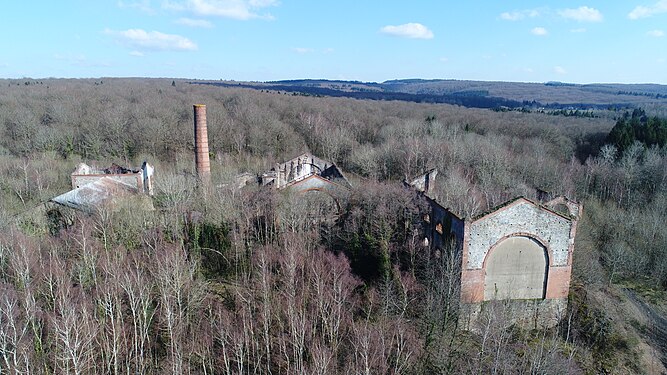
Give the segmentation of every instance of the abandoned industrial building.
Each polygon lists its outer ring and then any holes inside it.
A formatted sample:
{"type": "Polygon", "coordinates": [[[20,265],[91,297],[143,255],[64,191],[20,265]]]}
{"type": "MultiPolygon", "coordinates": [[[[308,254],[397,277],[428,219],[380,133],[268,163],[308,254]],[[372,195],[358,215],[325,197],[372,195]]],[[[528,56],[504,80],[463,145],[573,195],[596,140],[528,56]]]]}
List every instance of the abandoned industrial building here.
{"type": "MultiPolygon", "coordinates": [[[[538,202],[522,197],[518,197],[471,218],[463,218],[438,204],[429,194],[435,182],[436,170],[432,170],[406,183],[416,189],[429,204],[430,212],[425,215],[425,244],[437,248],[452,247],[458,252],[461,259],[461,301],[466,304],[471,324],[484,306],[484,302],[507,300],[519,301],[515,314],[516,320],[543,326],[552,326],[556,324],[567,304],[577,223],[582,214],[582,206],[566,197],[560,196],[538,202]]],[[[542,193],[542,198],[551,198],[542,193]]]]}
{"type": "Polygon", "coordinates": [[[141,168],[134,169],[122,167],[115,164],[108,168],[102,168],[92,167],[84,163],[80,163],[71,175],[72,190],[51,199],[51,201],[60,205],[89,213],[101,208],[106,208],[116,205],[122,200],[133,199],[141,208],[148,209],[152,208],[151,200],[146,197],[153,195],[153,178],[154,168],[149,164],[144,162],[141,168]]]}
{"type": "MultiPolygon", "coordinates": [[[[472,324],[487,302],[494,301],[514,301],[517,321],[528,321],[532,324],[543,326],[554,326],[567,305],[577,224],[582,214],[581,205],[565,197],[550,197],[542,192],[538,194],[539,200],[518,197],[477,216],[465,218],[441,206],[432,195],[438,171],[433,169],[403,183],[416,191],[419,199],[423,199],[429,208],[423,219],[423,244],[433,249],[455,251],[461,260],[460,293],[468,323],[472,324]]],[[[81,163],[72,174],[72,190],[52,199],[57,204],[89,212],[98,205],[106,204],[124,196],[151,196],[153,169],[147,162],[140,169],[127,169],[115,165],[107,169],[97,169],[81,163]]],[[[293,191],[306,196],[311,192],[322,193],[337,202],[338,198],[351,188],[350,182],[335,164],[307,152],[276,165],[261,175],[244,173],[236,177],[236,186],[241,187],[252,184],[268,188],[293,191]]],[[[194,105],[195,166],[198,178],[204,185],[210,182],[210,167],[205,105],[194,105]]]]}
{"type": "Polygon", "coordinates": [[[303,192],[312,190],[321,191],[330,191],[339,188],[344,188],[349,189],[351,186],[349,182],[338,167],[332,163],[319,158],[309,153],[304,153],[285,162],[277,164],[269,171],[261,175],[259,181],[262,186],[270,186],[280,189],[290,188],[294,190],[303,192]]]}

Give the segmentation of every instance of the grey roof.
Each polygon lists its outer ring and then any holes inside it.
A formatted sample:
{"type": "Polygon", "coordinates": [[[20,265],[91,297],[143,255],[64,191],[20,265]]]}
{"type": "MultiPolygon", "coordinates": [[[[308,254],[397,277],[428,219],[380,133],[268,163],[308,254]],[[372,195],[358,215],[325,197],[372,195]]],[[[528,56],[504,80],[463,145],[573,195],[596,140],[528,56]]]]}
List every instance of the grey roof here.
{"type": "Polygon", "coordinates": [[[95,181],[60,195],[51,199],[51,201],[68,207],[87,212],[92,212],[101,207],[114,203],[114,199],[118,197],[137,195],[139,193],[138,189],[130,185],[117,180],[111,177],[103,177],[95,181]]]}

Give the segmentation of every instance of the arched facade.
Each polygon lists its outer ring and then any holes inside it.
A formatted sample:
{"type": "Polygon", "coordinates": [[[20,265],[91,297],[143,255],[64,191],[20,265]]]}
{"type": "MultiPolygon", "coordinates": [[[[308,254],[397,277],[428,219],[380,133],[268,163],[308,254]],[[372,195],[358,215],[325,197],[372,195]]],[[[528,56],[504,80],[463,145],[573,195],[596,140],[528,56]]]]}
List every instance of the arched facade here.
{"type": "Polygon", "coordinates": [[[463,302],[472,303],[494,300],[565,300],[569,291],[572,253],[574,248],[574,238],[578,216],[557,212],[547,206],[539,204],[524,198],[517,198],[494,210],[465,222],[462,254],[461,297],[463,302]]]}
{"type": "Polygon", "coordinates": [[[515,235],[501,239],[488,252],[483,266],[484,272],[484,300],[527,299],[545,299],[549,264],[549,256],[546,246],[533,237],[524,235],[515,235]]]}

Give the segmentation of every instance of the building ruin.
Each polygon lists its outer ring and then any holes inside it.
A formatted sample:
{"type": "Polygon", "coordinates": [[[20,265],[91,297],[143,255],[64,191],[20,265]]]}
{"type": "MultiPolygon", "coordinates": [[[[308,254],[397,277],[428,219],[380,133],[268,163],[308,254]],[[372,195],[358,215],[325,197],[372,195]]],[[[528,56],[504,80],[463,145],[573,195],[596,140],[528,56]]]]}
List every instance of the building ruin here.
{"type": "MultiPolygon", "coordinates": [[[[552,326],[556,324],[567,305],[577,224],[582,215],[582,205],[565,197],[552,197],[538,190],[538,200],[518,197],[477,216],[465,218],[440,205],[432,196],[438,170],[433,169],[404,183],[417,191],[419,198],[425,200],[429,208],[422,219],[424,245],[438,251],[454,251],[461,264],[460,283],[463,320],[472,330],[478,315],[493,301],[509,301],[514,310],[515,320],[541,326],[552,326]]],[[[152,195],[153,167],[146,163],[137,169],[124,168],[114,164],[110,168],[100,169],[81,163],[71,175],[73,190],[52,199],[56,203],[79,210],[91,212],[98,207],[113,204],[123,197],[152,195]]],[[[351,187],[350,182],[335,164],[307,152],[276,165],[259,176],[247,172],[236,177],[238,188],[251,184],[303,194],[305,201],[312,191],[319,197],[332,197],[331,211],[341,209],[338,201],[351,187]]],[[[198,104],[194,107],[194,129],[195,169],[200,182],[207,184],[211,180],[205,105],[198,104]]]]}
{"type": "Polygon", "coordinates": [[[453,251],[461,259],[460,294],[465,313],[464,321],[472,329],[479,314],[493,301],[512,301],[507,308],[513,310],[513,319],[524,324],[543,327],[556,325],[566,308],[571,276],[574,243],[578,221],[582,214],[582,205],[560,195],[551,199],[542,193],[542,202],[519,196],[472,218],[463,218],[438,204],[429,194],[434,184],[436,171],[432,170],[406,183],[415,188],[428,203],[431,211],[424,216],[424,243],[436,249],[453,251]]]}
{"type": "Polygon", "coordinates": [[[100,168],[80,163],[71,175],[72,190],[51,199],[51,201],[62,206],[90,213],[102,208],[112,208],[122,201],[135,198],[143,209],[152,209],[151,201],[142,197],[153,196],[153,180],[154,168],[145,161],[139,169],[127,168],[114,164],[107,168],[100,168]]]}
{"type": "Polygon", "coordinates": [[[281,189],[290,188],[297,191],[331,191],[341,188],[346,189],[350,189],[351,185],[340,169],[333,163],[322,159],[307,152],[282,163],[277,163],[271,170],[264,173],[258,179],[261,186],[269,186],[281,190],[281,189]]]}

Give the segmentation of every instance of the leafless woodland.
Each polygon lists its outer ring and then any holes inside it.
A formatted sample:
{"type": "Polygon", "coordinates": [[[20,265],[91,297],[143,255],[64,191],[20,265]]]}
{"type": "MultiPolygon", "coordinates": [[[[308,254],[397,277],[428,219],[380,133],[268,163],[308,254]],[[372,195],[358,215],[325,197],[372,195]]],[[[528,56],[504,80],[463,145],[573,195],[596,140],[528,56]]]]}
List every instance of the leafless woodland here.
{"type": "Polygon", "coordinates": [[[603,143],[614,122],[612,113],[599,118],[576,118],[409,103],[309,97],[195,85],[177,80],[148,79],[35,80],[0,80],[0,373],[17,374],[238,374],[629,373],[665,371],[664,317],[667,282],[667,150],[634,145],[622,153],[603,143]],[[436,194],[440,203],[470,217],[515,196],[534,197],[538,188],[582,201],[585,208],[574,256],[574,275],[567,315],[556,329],[533,330],[512,326],[502,304],[490,306],[476,334],[460,329],[457,277],[461,261],[445,249],[433,254],[416,235],[420,207],[399,181],[433,167],[439,169],[436,194]],[[88,215],[66,212],[44,203],[69,188],[69,175],[78,162],[140,164],[143,159],[156,164],[154,211],[141,211],[125,206],[88,215]],[[338,164],[355,185],[338,216],[326,219],[310,214],[319,208],[316,201],[297,205],[289,193],[251,188],[236,190],[232,177],[247,170],[256,173],[306,150],[338,164]],[[195,186],[191,114],[193,102],[207,104],[214,190],[204,194],[195,186]]]}

